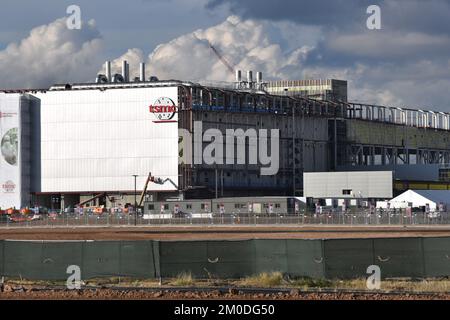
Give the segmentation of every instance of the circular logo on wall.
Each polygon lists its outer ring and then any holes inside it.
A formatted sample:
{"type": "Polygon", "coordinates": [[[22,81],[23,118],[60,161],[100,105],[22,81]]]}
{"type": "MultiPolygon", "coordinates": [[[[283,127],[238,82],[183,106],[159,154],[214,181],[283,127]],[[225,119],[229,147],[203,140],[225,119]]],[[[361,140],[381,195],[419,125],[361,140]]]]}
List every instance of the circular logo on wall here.
{"type": "Polygon", "coordinates": [[[9,164],[14,166],[17,165],[18,155],[18,128],[12,128],[5,133],[1,140],[1,153],[5,161],[9,164]]]}
{"type": "Polygon", "coordinates": [[[13,181],[9,180],[2,184],[2,188],[5,194],[6,193],[14,193],[16,186],[13,181]]]}
{"type": "Polygon", "coordinates": [[[176,122],[178,121],[173,119],[177,111],[177,108],[173,100],[167,97],[161,97],[156,99],[154,103],[149,106],[149,112],[153,114],[156,119],[152,122],[158,123],[171,122],[176,122]]]}

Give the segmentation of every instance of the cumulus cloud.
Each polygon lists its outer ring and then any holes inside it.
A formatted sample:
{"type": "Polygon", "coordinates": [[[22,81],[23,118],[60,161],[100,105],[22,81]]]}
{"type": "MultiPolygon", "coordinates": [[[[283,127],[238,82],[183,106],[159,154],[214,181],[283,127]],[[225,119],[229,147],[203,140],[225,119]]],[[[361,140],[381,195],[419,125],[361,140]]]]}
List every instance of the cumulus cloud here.
{"type": "Polygon", "coordinates": [[[32,29],[29,35],[18,43],[11,43],[4,50],[0,51],[0,69],[2,73],[0,84],[1,88],[22,88],[26,87],[37,88],[45,88],[55,83],[85,81],[93,77],[92,70],[96,69],[101,59],[98,55],[102,47],[100,34],[96,28],[94,20],[83,24],[81,30],[69,30],[66,25],[66,18],[61,18],[47,25],[40,26],[32,29]]]}
{"type": "MultiPolygon", "coordinates": [[[[299,44],[295,46],[291,43],[285,47],[275,40],[273,34],[281,35],[285,34],[286,28],[282,28],[273,23],[253,20],[242,20],[236,16],[231,16],[225,21],[218,25],[205,29],[200,29],[188,34],[183,35],[167,43],[159,45],[147,58],[148,72],[162,79],[178,79],[196,81],[234,81],[234,75],[217,56],[211,47],[212,45],[233,69],[261,71],[270,79],[301,78],[301,66],[312,47],[299,44]]],[[[113,61],[113,65],[119,66],[122,59],[130,61],[131,67],[130,71],[132,76],[137,75],[139,58],[142,62],[142,52],[138,49],[131,49],[124,55],[113,61]]]]}
{"type": "Polygon", "coordinates": [[[325,77],[341,78],[349,81],[349,98],[370,103],[400,106],[427,107],[450,112],[450,72],[448,58],[450,50],[450,1],[446,0],[423,1],[419,0],[381,0],[377,1],[341,0],[333,1],[319,0],[312,2],[281,0],[277,2],[251,0],[247,1],[229,0],[209,0],[208,7],[213,8],[217,7],[226,8],[249,19],[277,22],[277,21],[290,22],[299,26],[318,26],[320,30],[316,43],[299,65],[303,76],[312,78],[325,77]],[[374,31],[366,29],[367,9],[368,4],[377,4],[381,7],[382,29],[374,31]]]}
{"type": "MultiPolygon", "coordinates": [[[[159,45],[149,54],[138,48],[129,49],[112,63],[112,72],[121,72],[121,60],[127,60],[130,64],[131,79],[139,74],[138,66],[141,61],[147,62],[147,77],[154,75],[161,79],[178,79],[202,82],[217,81],[234,81],[234,76],[212,50],[211,44],[234,69],[263,71],[265,80],[331,78],[349,80],[349,99],[368,103],[425,108],[450,111],[450,61],[447,54],[450,50],[450,40],[449,33],[433,31],[439,23],[434,28],[430,25],[422,31],[417,28],[392,28],[399,21],[388,18],[394,14],[384,14],[383,30],[371,31],[348,27],[338,29],[325,22],[317,26],[308,20],[303,24],[290,14],[285,20],[280,16],[270,19],[270,8],[265,3],[264,20],[256,13],[254,18],[241,18],[234,15],[217,25],[182,35],[159,45]]],[[[93,69],[103,73],[103,53],[100,34],[93,22],[86,23],[81,30],[67,30],[64,18],[52,23],[33,29],[28,37],[17,43],[11,44],[0,53],[0,67],[2,71],[1,88],[46,87],[56,83],[92,81],[95,76],[93,69]]],[[[406,3],[401,0],[384,0],[382,4],[400,11],[399,4],[405,4],[405,9],[412,14],[421,11],[417,0],[406,3]]],[[[446,11],[448,7],[444,1],[437,0],[438,6],[431,6],[432,10],[446,11]]],[[[313,15],[314,7],[304,9],[313,15]]],[[[254,12],[248,11],[245,16],[251,16],[254,12]]],[[[418,19],[419,23],[426,24],[425,20],[418,19]]],[[[325,3],[319,1],[315,6],[320,6],[325,3]]],[[[440,26],[445,29],[446,23],[442,22],[440,26]]],[[[343,18],[333,22],[339,24],[343,18]]]]}

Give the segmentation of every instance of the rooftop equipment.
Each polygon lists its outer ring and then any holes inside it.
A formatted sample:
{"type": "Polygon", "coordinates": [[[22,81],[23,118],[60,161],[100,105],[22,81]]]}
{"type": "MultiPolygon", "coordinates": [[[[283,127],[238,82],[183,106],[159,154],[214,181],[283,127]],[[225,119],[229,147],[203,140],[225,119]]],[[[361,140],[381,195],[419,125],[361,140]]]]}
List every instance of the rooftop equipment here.
{"type": "Polygon", "coordinates": [[[128,64],[126,60],[122,61],[122,75],[124,82],[129,82],[129,68],[128,64]]]}
{"type": "Polygon", "coordinates": [[[105,66],[105,73],[107,80],[107,82],[111,82],[112,78],[111,80],[111,63],[110,61],[106,61],[105,66]]]}
{"type": "Polygon", "coordinates": [[[142,82],[145,82],[145,63],[140,63],[140,76],[139,80],[142,82]]]}

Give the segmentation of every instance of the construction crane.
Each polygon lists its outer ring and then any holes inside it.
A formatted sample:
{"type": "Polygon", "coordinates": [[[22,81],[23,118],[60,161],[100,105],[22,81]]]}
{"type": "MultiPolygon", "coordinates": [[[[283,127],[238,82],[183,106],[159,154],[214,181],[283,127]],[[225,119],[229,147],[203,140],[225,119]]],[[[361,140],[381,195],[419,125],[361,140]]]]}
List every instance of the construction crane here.
{"type": "Polygon", "coordinates": [[[211,43],[208,39],[199,39],[194,33],[193,35],[197,40],[202,41],[202,40],[207,42],[209,47],[227,69],[234,75],[234,68],[226,59],[211,43]]]}

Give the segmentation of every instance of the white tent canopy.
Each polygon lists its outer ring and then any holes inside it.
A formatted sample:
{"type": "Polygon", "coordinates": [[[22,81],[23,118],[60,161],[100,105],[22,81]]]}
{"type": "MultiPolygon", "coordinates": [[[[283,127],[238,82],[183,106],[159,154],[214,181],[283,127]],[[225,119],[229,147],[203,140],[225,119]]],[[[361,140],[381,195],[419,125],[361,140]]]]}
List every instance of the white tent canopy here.
{"type": "Polygon", "coordinates": [[[403,193],[389,201],[388,202],[391,208],[405,208],[412,204],[412,208],[424,207],[428,204],[431,211],[437,210],[441,202],[445,207],[450,208],[450,190],[408,190],[403,193]]]}

